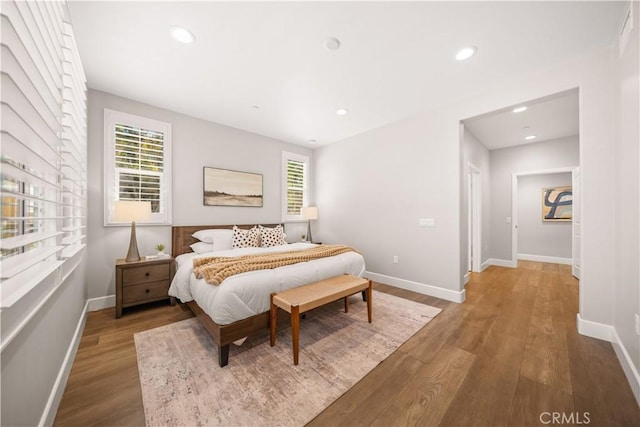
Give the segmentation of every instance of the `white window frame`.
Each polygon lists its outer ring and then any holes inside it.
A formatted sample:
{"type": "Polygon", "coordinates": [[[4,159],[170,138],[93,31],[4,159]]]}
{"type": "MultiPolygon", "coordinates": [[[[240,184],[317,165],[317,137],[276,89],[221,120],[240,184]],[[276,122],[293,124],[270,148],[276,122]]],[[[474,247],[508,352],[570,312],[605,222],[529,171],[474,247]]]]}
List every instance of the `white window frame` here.
{"type": "Polygon", "coordinates": [[[289,160],[297,161],[305,164],[305,172],[303,188],[303,207],[309,205],[310,197],[310,184],[309,186],[311,172],[310,163],[310,158],[307,156],[295,153],[283,151],[282,154],[282,180],[281,184],[282,192],[282,201],[281,205],[282,211],[282,222],[288,222],[305,221],[301,213],[298,215],[289,215],[288,211],[287,165],[289,160]]]}
{"type": "MultiPolygon", "coordinates": [[[[114,220],[114,207],[117,200],[117,191],[115,157],[115,123],[122,123],[132,126],[162,132],[164,136],[163,145],[163,172],[161,176],[160,190],[160,199],[161,213],[152,213],[150,220],[137,222],[138,225],[171,225],[172,217],[172,181],[171,177],[172,145],[172,125],[168,123],[109,109],[104,109],[104,226],[114,226],[131,225],[127,222],[118,221],[114,220]]],[[[150,176],[158,173],[149,172],[150,176]]]]}

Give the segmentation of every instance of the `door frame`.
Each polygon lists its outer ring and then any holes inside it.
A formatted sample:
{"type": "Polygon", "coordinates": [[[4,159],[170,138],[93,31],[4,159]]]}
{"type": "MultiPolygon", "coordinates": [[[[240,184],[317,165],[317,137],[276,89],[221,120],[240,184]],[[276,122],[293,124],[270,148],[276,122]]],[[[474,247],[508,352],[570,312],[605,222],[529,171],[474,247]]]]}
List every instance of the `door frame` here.
{"type": "Polygon", "coordinates": [[[572,225],[572,274],[575,278],[580,279],[581,259],[581,243],[582,239],[581,234],[582,223],[581,216],[581,171],[579,166],[572,171],[573,198],[572,225]]]}
{"type": "Polygon", "coordinates": [[[468,270],[474,272],[482,272],[482,223],[481,208],[482,200],[481,175],[481,169],[469,162],[467,171],[468,183],[468,263],[472,266],[468,270]],[[472,254],[471,247],[475,248],[472,254]]]}
{"type": "MultiPolygon", "coordinates": [[[[511,261],[511,267],[517,268],[518,264],[518,191],[518,178],[523,176],[540,175],[563,173],[572,173],[572,182],[575,175],[574,171],[579,170],[579,166],[569,166],[567,167],[563,167],[551,169],[537,170],[514,173],[512,175],[512,196],[511,219],[512,250],[511,261]]],[[[572,259],[575,255],[572,242],[572,259]]],[[[575,236],[572,232],[572,241],[575,236]]],[[[575,183],[572,183],[573,187],[576,187],[575,183]]],[[[578,198],[578,204],[582,198],[578,198]]],[[[580,188],[579,183],[578,184],[578,188],[580,188]]],[[[575,259],[573,263],[575,264],[575,259]]]]}

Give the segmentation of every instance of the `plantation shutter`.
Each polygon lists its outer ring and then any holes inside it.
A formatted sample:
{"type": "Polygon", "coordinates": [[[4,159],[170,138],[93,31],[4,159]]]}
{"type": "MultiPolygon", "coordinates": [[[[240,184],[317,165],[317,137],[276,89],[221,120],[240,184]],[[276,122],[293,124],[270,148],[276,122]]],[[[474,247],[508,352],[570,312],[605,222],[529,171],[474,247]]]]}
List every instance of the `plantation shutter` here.
{"type": "Polygon", "coordinates": [[[304,162],[289,159],[287,162],[287,215],[301,215],[301,209],[304,205],[305,181],[306,173],[305,175],[306,166],[304,162]]]}
{"type": "Polygon", "coordinates": [[[62,258],[71,258],[85,246],[86,230],[86,217],[87,203],[86,199],[87,179],[87,145],[86,80],[81,65],[80,59],[71,24],[65,21],[64,28],[63,96],[62,137],[62,173],[63,229],[64,234],[62,242],[65,247],[62,253],[62,258]]]}
{"type": "Polygon", "coordinates": [[[0,264],[2,295],[2,307],[9,307],[23,295],[72,258],[74,263],[66,272],[78,265],[78,259],[74,257],[84,246],[86,219],[86,91],[85,80],[66,6],[64,2],[23,2],[3,1],[1,16],[2,36],[1,49],[2,124],[1,133],[1,217],[0,264]]]}
{"type": "Polygon", "coordinates": [[[298,221],[303,219],[301,209],[308,205],[309,197],[309,157],[295,153],[286,152],[282,152],[282,221],[298,221]]]}
{"type": "Polygon", "coordinates": [[[164,168],[164,136],[162,132],[137,127],[120,123],[115,123],[115,160],[118,200],[151,201],[151,213],[159,213],[161,209],[161,184],[164,168]]]}

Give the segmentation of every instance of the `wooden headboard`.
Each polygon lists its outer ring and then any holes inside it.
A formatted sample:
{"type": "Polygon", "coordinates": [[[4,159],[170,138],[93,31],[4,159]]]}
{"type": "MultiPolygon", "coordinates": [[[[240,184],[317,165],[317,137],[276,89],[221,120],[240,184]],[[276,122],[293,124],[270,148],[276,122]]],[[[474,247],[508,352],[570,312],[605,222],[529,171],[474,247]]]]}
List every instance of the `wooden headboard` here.
{"type": "MultiPolygon", "coordinates": [[[[192,234],[199,230],[210,229],[232,229],[234,225],[200,225],[198,226],[172,226],[172,256],[175,257],[182,254],[192,252],[190,245],[197,242],[198,240],[192,237],[192,234]]],[[[236,226],[241,229],[249,229],[257,225],[255,224],[238,225],[236,226]]],[[[284,224],[260,224],[266,227],[273,227],[284,224]]]]}

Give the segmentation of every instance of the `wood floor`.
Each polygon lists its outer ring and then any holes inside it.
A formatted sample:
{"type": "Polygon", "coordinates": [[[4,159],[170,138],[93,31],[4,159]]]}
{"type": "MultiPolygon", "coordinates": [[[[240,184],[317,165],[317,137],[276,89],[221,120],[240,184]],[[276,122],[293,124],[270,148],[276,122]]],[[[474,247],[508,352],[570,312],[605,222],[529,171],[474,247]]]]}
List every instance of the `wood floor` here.
{"type": "MultiPolygon", "coordinates": [[[[564,414],[564,424],[603,426],[640,426],[640,411],[610,343],[578,335],[576,331],[576,314],[578,310],[578,282],[570,275],[570,267],[522,261],[518,269],[491,267],[481,274],[473,274],[466,288],[466,303],[457,304],[375,283],[375,289],[443,308],[438,316],[311,422],[309,426],[508,426],[550,425],[554,412],[564,414]]],[[[144,420],[133,333],[192,317],[186,307],[159,304],[132,310],[116,321],[112,309],[90,313],[80,346],[55,422],[57,426],[100,425],[123,426],[143,426],[144,420]]]]}

